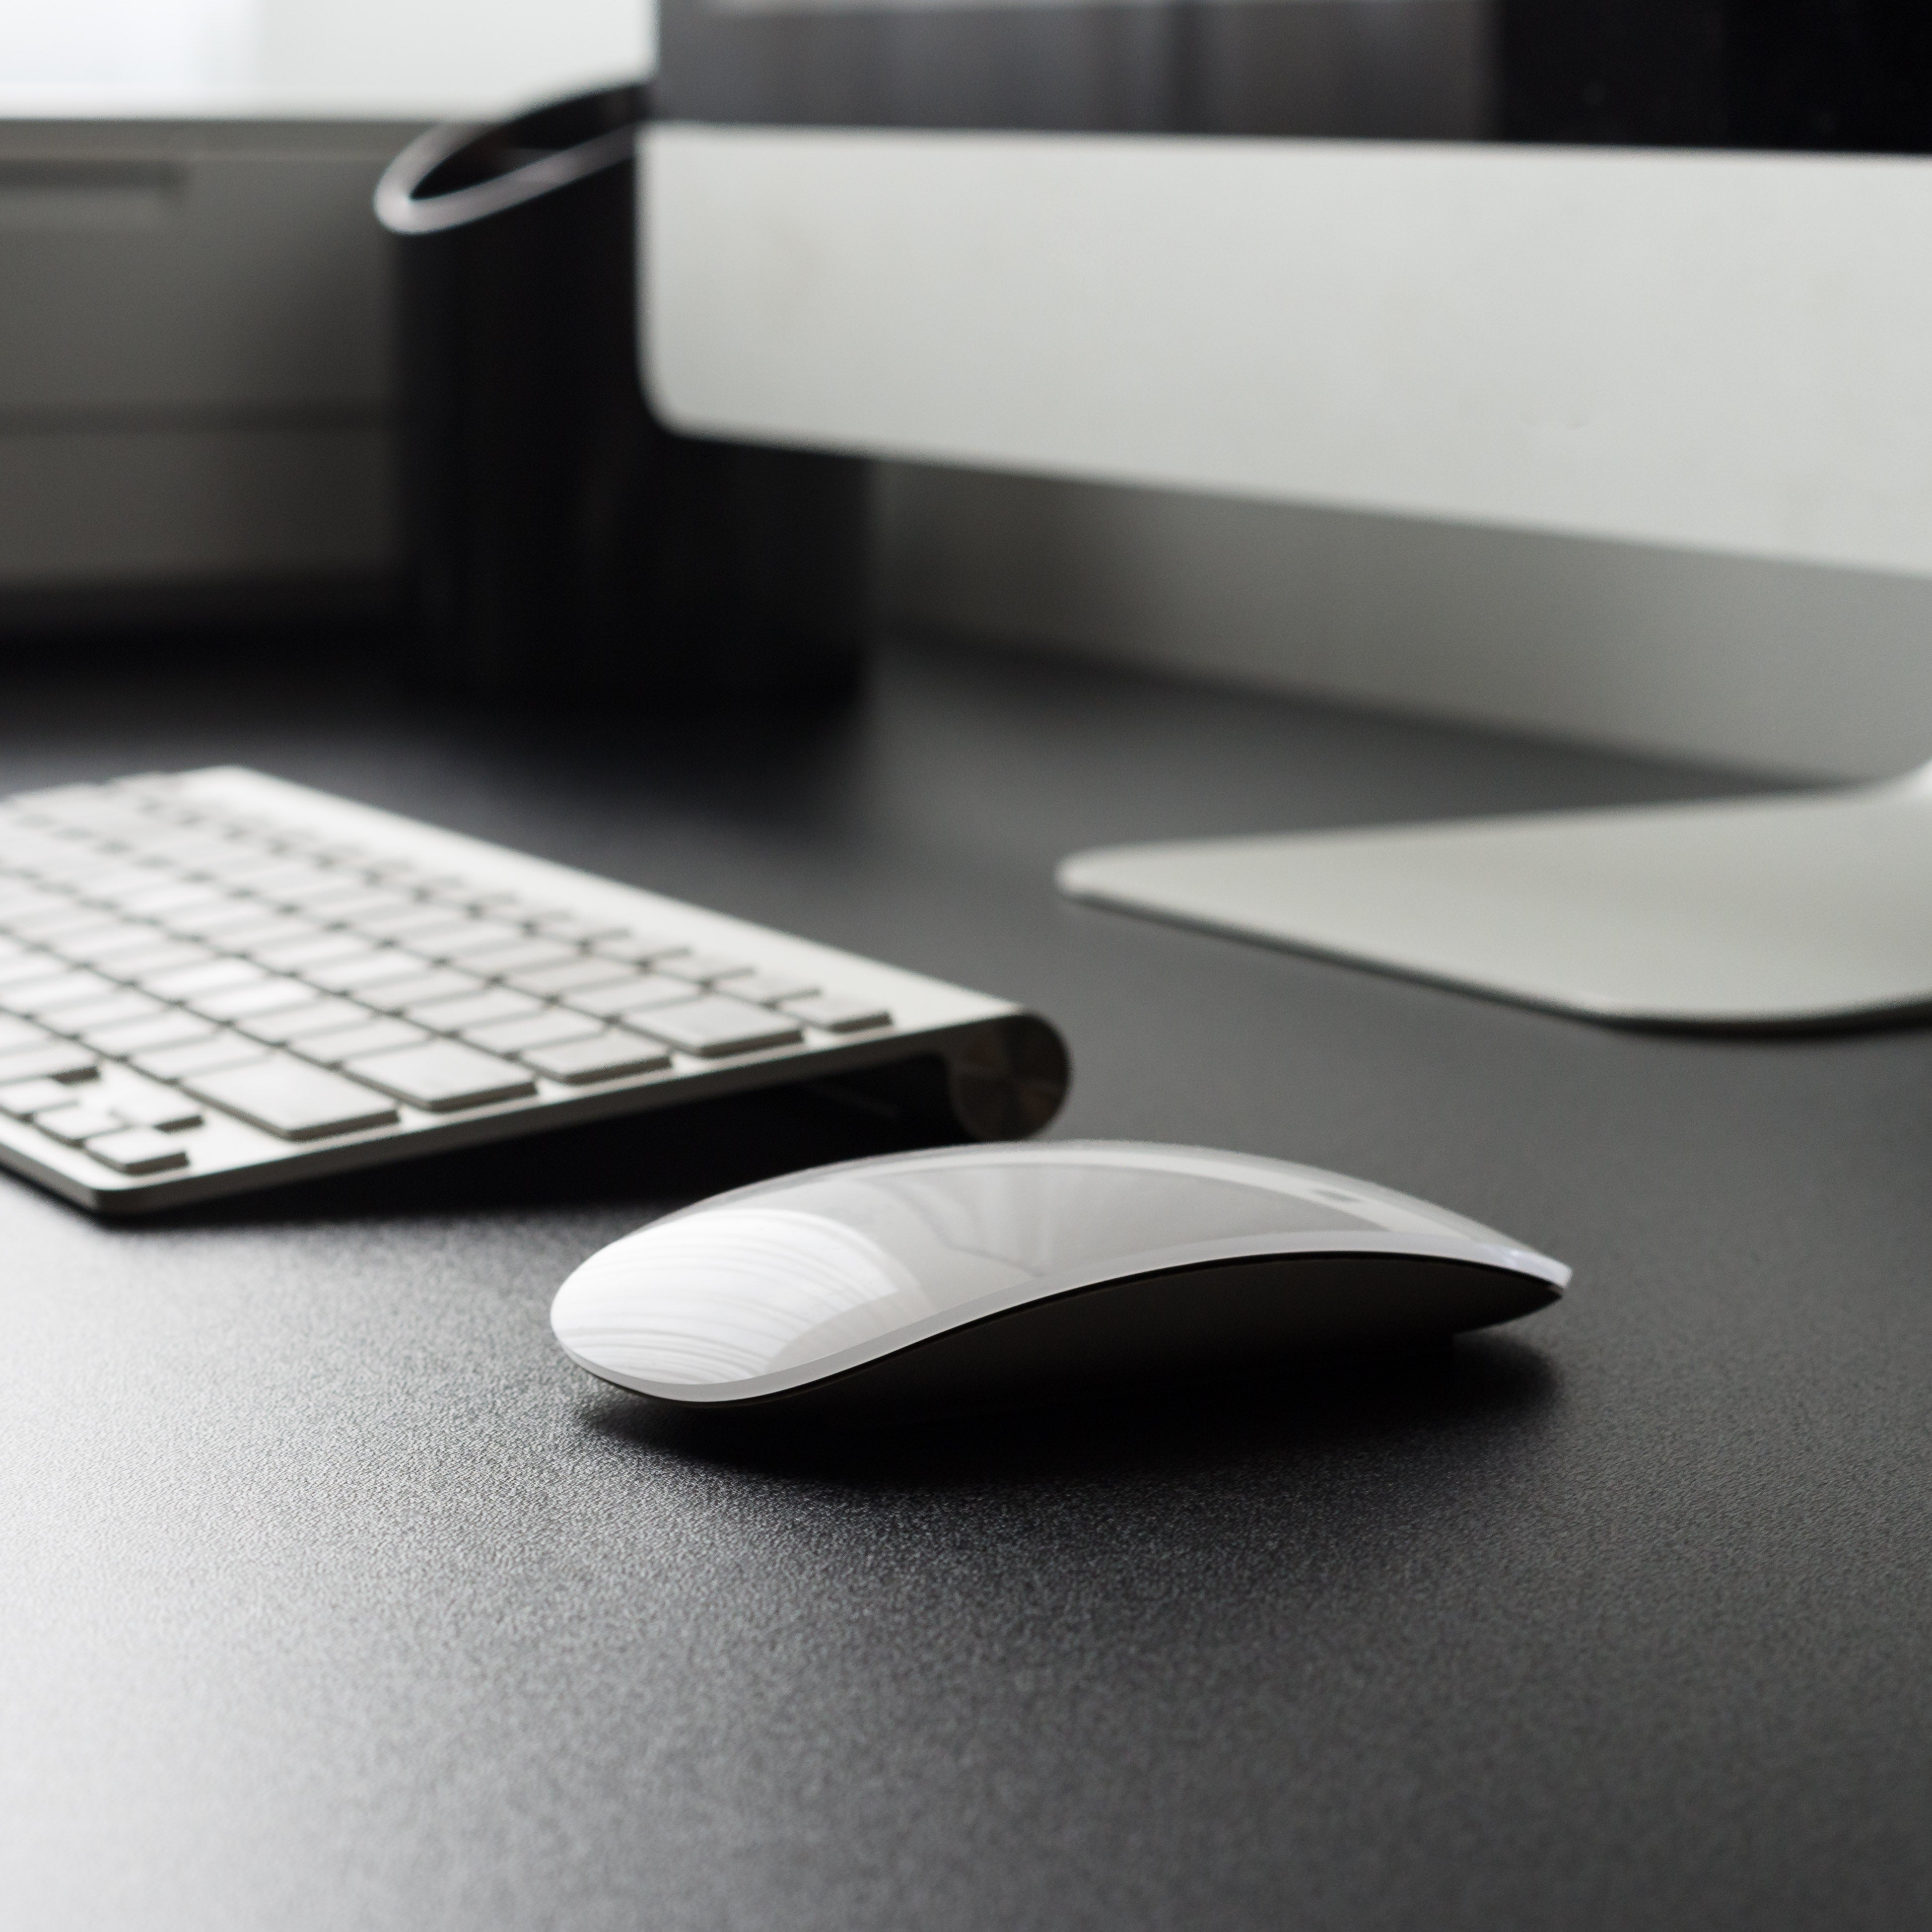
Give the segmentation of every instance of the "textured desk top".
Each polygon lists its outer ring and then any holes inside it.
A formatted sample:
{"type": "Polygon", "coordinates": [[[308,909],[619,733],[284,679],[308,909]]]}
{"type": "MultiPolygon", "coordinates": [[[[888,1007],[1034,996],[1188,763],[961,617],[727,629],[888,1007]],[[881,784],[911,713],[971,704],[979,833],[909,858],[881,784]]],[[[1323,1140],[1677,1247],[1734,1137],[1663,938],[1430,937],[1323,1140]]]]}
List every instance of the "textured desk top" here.
{"type": "Polygon", "coordinates": [[[580,1376],[550,1343],[548,1296],[586,1252],[668,1204],[853,1147],[797,1102],[602,1129],[116,1229],[0,1177],[0,1898],[22,1932],[622,1928],[666,1932],[1012,1932],[1015,1928],[1915,1927],[1932,1915],[1932,1034],[1747,1045],[1637,1038],[1064,904],[1050,888],[1057,855],[1107,841],[1708,793],[1724,783],[1663,767],[1083,670],[933,649],[889,656],[862,705],[790,722],[430,718],[382,695],[278,683],[10,682],[0,704],[0,788],[226,760],[244,762],[1030,1002],[1064,1025],[1077,1085],[1057,1132],[1222,1144],[1330,1165],[1442,1200],[1573,1262],[1576,1291],[1553,1312],[1402,1372],[854,1438],[680,1430],[580,1376]]]}

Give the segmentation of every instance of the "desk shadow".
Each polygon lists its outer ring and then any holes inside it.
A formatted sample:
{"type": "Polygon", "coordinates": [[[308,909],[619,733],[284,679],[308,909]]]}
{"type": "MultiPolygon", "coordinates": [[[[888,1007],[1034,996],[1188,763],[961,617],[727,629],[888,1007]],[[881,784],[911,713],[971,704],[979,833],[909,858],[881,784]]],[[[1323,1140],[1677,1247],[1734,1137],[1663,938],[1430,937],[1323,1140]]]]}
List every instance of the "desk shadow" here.
{"type": "Polygon", "coordinates": [[[1310,1453],[1415,1438],[1490,1437],[1500,1430],[1520,1430],[1547,1416],[1559,1394],[1558,1372],[1542,1352],[1514,1336],[1491,1333],[1424,1348],[1308,1357],[1181,1384],[1143,1381],[871,1424],[795,1419],[771,1408],[707,1415],[608,1390],[592,1397],[584,1418],[585,1428],[616,1444],[740,1473],[884,1490],[1114,1478],[1220,1466],[1261,1454],[1310,1453]]]}
{"type": "Polygon", "coordinates": [[[932,1128],[854,1104],[815,1087],[774,1089],[682,1106],[660,1113],[632,1115],[289,1184],[226,1200],[192,1205],[125,1224],[128,1226],[214,1227],[590,1206],[627,1206],[644,1215],[806,1167],[935,1144],[932,1128]]]}

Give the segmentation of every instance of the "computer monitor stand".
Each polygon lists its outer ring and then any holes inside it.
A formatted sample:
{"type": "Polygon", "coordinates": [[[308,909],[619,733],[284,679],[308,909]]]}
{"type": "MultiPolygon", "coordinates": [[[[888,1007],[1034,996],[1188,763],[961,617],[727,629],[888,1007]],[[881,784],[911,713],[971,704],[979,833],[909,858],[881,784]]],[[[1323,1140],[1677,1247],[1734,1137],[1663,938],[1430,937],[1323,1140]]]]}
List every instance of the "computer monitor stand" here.
{"type": "Polygon", "coordinates": [[[1060,889],[1080,900],[1361,964],[1610,1024],[1700,1030],[1810,1030],[1894,1022],[1932,1013],[1932,766],[1900,779],[1873,785],[1731,802],[1550,814],[1467,822],[1145,844],[1078,854],[1059,868],[1060,889]]]}

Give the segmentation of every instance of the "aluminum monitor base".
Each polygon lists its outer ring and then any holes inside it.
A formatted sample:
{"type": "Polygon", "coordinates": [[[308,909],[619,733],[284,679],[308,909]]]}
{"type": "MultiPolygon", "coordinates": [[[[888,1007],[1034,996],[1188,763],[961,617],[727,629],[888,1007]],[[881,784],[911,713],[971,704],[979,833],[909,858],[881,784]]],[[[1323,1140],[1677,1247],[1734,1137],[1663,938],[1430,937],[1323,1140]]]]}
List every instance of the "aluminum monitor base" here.
{"type": "Polygon", "coordinates": [[[1146,844],[1075,854],[1058,868],[1061,890],[1082,901],[1317,953],[1614,1024],[1707,1030],[1814,1030],[1905,1020],[1932,1013],[1932,768],[1884,784],[1742,801],[1553,814],[1444,824],[1146,844]]]}

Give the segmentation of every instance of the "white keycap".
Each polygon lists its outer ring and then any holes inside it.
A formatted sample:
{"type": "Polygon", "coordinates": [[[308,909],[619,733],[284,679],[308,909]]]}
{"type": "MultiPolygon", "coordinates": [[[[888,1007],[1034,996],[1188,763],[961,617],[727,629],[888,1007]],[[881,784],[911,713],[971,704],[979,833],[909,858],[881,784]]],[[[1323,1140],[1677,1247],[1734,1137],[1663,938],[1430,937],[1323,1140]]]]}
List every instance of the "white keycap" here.
{"type": "Polygon", "coordinates": [[[146,1019],[118,1023],[98,1029],[84,1036],[86,1045],[100,1052],[118,1057],[169,1048],[211,1036],[214,1030],[212,1025],[197,1016],[171,1009],[146,1019]]]}
{"type": "Polygon", "coordinates": [[[415,976],[423,970],[423,961],[410,953],[392,949],[371,950],[365,952],[304,969],[303,976],[315,986],[331,992],[347,994],[415,976]]]}
{"type": "Polygon", "coordinates": [[[650,964],[688,950],[682,944],[658,935],[640,934],[633,932],[626,932],[597,940],[592,950],[600,955],[637,964],[650,964]]]}
{"type": "Polygon", "coordinates": [[[265,1049],[237,1034],[220,1034],[208,1040],[132,1056],[130,1064],[152,1078],[166,1081],[184,1080],[223,1069],[264,1059],[265,1049]]]}
{"type": "Polygon", "coordinates": [[[823,1030],[842,1034],[889,1025],[892,1021],[890,1010],[876,1003],[830,994],[822,994],[784,1002],[783,1010],[823,1030]]]}
{"type": "Polygon", "coordinates": [[[670,1053],[659,1045],[614,1028],[592,1038],[554,1047],[528,1050],[524,1057],[526,1064],[550,1078],[567,1085],[581,1085],[667,1070],[673,1064],[670,1053]]]}
{"type": "Polygon", "coordinates": [[[399,1118],[394,1108],[367,1089],[338,1076],[294,1059],[278,1058],[188,1079],[183,1083],[194,1096],[287,1140],[304,1141],[392,1125],[399,1118]]]}
{"type": "Polygon", "coordinates": [[[110,1111],[126,1124],[169,1131],[184,1131],[201,1125],[205,1117],[194,1101],[158,1084],[131,1089],[124,1085],[116,1089],[110,1111]]]}
{"type": "Polygon", "coordinates": [[[614,1018],[628,1012],[692,1000],[700,995],[700,990],[692,983],[657,974],[632,974],[610,983],[572,992],[565,996],[563,1004],[575,1010],[602,1018],[614,1018]]]}
{"type": "Polygon", "coordinates": [[[65,1042],[49,1042],[46,1046],[14,1049],[0,1055],[0,1083],[45,1077],[64,1082],[93,1078],[97,1076],[98,1063],[94,1055],[82,1048],[65,1042]]]}
{"type": "Polygon", "coordinates": [[[626,963],[593,956],[581,955],[556,964],[506,976],[506,984],[547,999],[630,976],[632,968],[626,963]]]}
{"type": "Polygon", "coordinates": [[[16,1014],[37,1016],[51,1012],[64,1006],[76,1006],[105,998],[119,990],[114,982],[86,969],[71,969],[62,974],[8,989],[4,1004],[16,1014]]]}
{"type": "Polygon", "coordinates": [[[466,922],[465,926],[422,941],[419,949],[426,958],[440,961],[462,961],[471,956],[519,941],[527,937],[522,926],[499,920],[476,919],[466,922]]]}
{"type": "Polygon", "coordinates": [[[399,1018],[370,1018],[367,1023],[296,1039],[290,1043],[290,1050],[307,1060],[322,1066],[338,1066],[350,1059],[425,1042],[433,1036],[422,1030],[399,1018]]]}
{"type": "Polygon", "coordinates": [[[405,980],[385,982],[360,992],[360,1004],[382,1012],[392,1013],[482,992],[486,982],[471,974],[452,968],[436,968],[405,980]]]}
{"type": "Polygon", "coordinates": [[[77,1145],[97,1136],[112,1132],[123,1124],[105,1109],[88,1105],[72,1104],[41,1112],[34,1116],[34,1124],[41,1131],[69,1145],[77,1145]]]}
{"type": "Polygon", "coordinates": [[[116,954],[110,961],[103,962],[103,969],[116,979],[139,984],[147,976],[209,960],[214,956],[204,947],[190,942],[174,941],[158,933],[155,946],[140,950],[116,954]]]}
{"type": "Polygon", "coordinates": [[[362,934],[402,942],[430,934],[451,932],[467,922],[461,913],[430,902],[412,901],[388,912],[359,916],[352,922],[356,930],[362,934]]]}
{"type": "Polygon", "coordinates": [[[0,1000],[11,1006],[16,991],[34,983],[64,975],[72,970],[64,960],[52,955],[38,952],[22,952],[0,961],[0,1000]]]}
{"type": "Polygon", "coordinates": [[[579,957],[577,948],[546,938],[524,939],[506,946],[465,956],[466,969],[496,979],[562,963],[579,957]]]}
{"type": "Polygon", "coordinates": [[[528,1096],[536,1091],[534,1082],[524,1070],[454,1040],[439,1040],[422,1046],[350,1062],[346,1070],[409,1104],[431,1112],[442,1112],[528,1096]]]}
{"type": "Polygon", "coordinates": [[[254,1040],[278,1046],[332,1030],[352,1027],[366,1022],[370,1017],[365,1009],[349,1000],[313,995],[307,1004],[248,1018],[238,1022],[238,1030],[254,1040]]]}
{"type": "Polygon", "coordinates": [[[26,1020],[0,1014],[0,1054],[20,1048],[47,1044],[49,1036],[46,1030],[26,1020]]]}
{"type": "Polygon", "coordinates": [[[172,1000],[183,1000],[265,980],[268,976],[260,967],[242,960],[219,958],[175,970],[140,975],[141,988],[158,997],[172,1000]]]}
{"type": "Polygon", "coordinates": [[[266,962],[265,958],[278,947],[299,946],[326,936],[310,922],[292,916],[281,914],[263,926],[229,938],[225,943],[234,952],[266,962]]]}
{"type": "Polygon", "coordinates": [[[816,994],[820,990],[812,981],[782,973],[755,972],[732,976],[718,984],[718,990],[733,997],[763,1005],[773,1005],[816,994]]]}
{"type": "Polygon", "coordinates": [[[665,974],[703,985],[752,970],[746,962],[706,953],[689,952],[674,956],[660,962],[658,970],[665,974]]]}
{"type": "Polygon", "coordinates": [[[88,1141],[86,1148],[88,1156],[122,1173],[135,1175],[180,1169],[190,1165],[190,1154],[180,1142],[150,1128],[131,1126],[88,1141]]]}
{"type": "Polygon", "coordinates": [[[211,1019],[227,1022],[273,1013],[305,1004],[315,998],[313,991],[299,980],[277,976],[198,998],[188,1003],[196,1012],[211,1019]]]}
{"type": "Polygon", "coordinates": [[[618,940],[628,936],[620,922],[564,914],[539,915],[533,922],[539,936],[579,945],[618,940]]]}
{"type": "Polygon", "coordinates": [[[528,1049],[555,1046],[568,1041],[592,1036],[602,1030],[599,1021],[553,1006],[528,1016],[464,1030],[464,1037],[488,1052],[520,1057],[528,1049]]]}
{"type": "Polygon", "coordinates": [[[13,1082],[0,1087],[0,1112],[15,1118],[26,1119],[50,1109],[71,1106],[75,1102],[76,1088],[56,1080],[46,1078],[13,1082]]]}
{"type": "Polygon", "coordinates": [[[116,990],[106,998],[77,1006],[60,1007],[46,1017],[50,1028],[70,1037],[83,1036],[100,1028],[157,1016],[169,1010],[160,1002],[132,988],[116,990]]]}
{"type": "Polygon", "coordinates": [[[631,1024],[680,1050],[704,1058],[718,1058],[796,1043],[802,1037],[800,1024],[784,1016],[718,994],[634,1015],[631,1024]]]}
{"type": "Polygon", "coordinates": [[[297,938],[269,945],[258,945],[248,949],[250,956],[277,971],[304,974],[330,962],[361,956],[368,950],[366,942],[348,932],[316,932],[310,928],[310,936],[297,938]]]}
{"type": "Polygon", "coordinates": [[[501,1021],[526,1016],[541,1010],[541,1003],[531,997],[504,987],[490,987],[466,998],[446,1000],[405,1010],[405,1018],[441,1033],[455,1034],[501,1021]]]}

